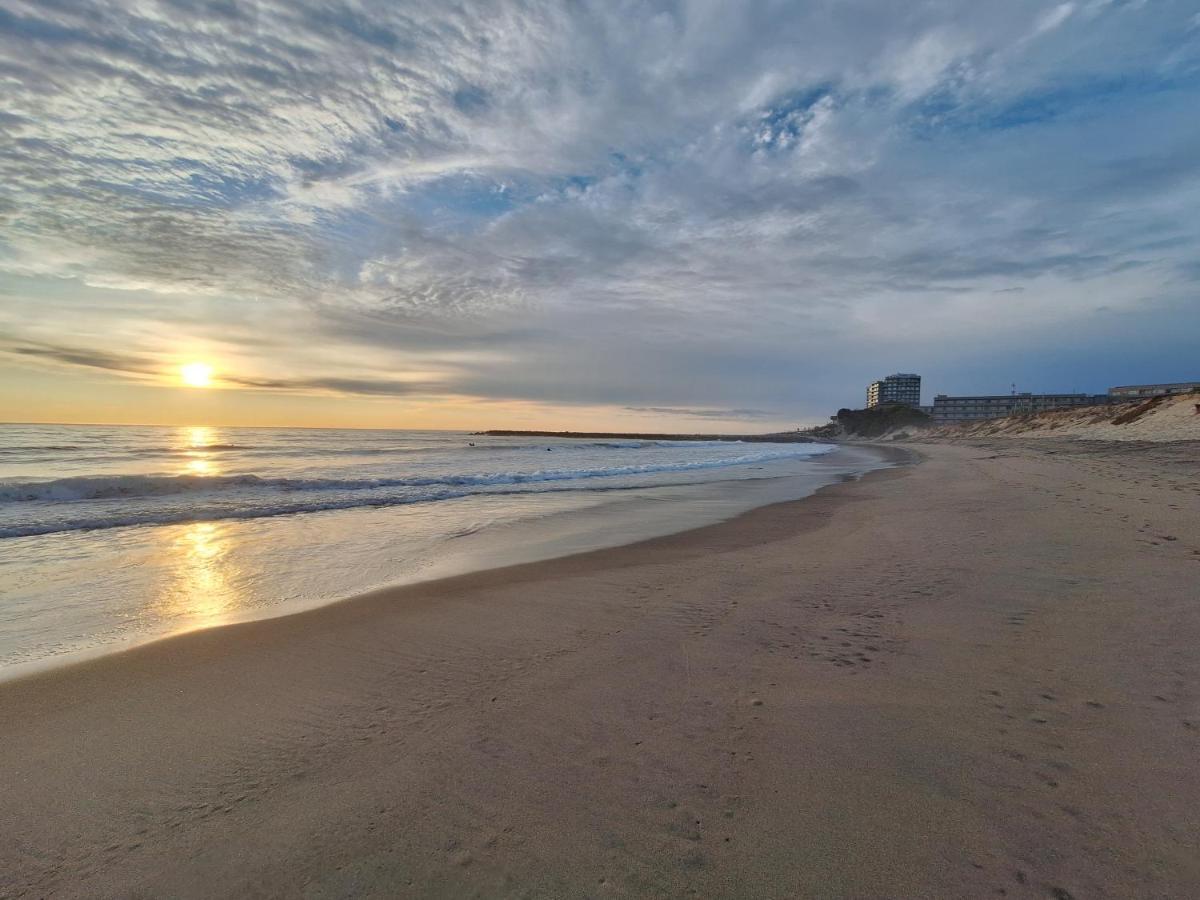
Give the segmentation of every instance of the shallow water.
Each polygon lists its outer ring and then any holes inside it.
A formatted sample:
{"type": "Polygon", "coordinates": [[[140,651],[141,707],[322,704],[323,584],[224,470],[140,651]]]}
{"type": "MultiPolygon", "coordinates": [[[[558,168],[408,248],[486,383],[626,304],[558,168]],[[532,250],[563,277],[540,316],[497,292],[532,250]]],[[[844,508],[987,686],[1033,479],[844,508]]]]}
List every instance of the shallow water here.
{"type": "Polygon", "coordinates": [[[880,464],[868,453],[821,445],[490,438],[441,432],[0,425],[0,676],[198,628],[291,612],[381,587],[625,543],[721,520],[764,503],[801,497],[841,477],[851,477],[880,464]]]}

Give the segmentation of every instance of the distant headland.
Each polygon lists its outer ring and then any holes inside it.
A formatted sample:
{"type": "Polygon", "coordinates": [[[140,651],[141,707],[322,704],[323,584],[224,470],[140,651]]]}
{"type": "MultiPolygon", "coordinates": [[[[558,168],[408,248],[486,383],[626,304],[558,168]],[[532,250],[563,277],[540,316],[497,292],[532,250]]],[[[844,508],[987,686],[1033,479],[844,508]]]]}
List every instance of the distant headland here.
{"type": "Polygon", "coordinates": [[[766,434],[733,435],[725,434],[679,434],[556,431],[519,430],[488,430],[473,433],[479,436],[506,437],[546,437],[570,439],[613,440],[662,440],[685,441],[727,441],[785,443],[808,443],[815,442],[813,438],[796,431],[766,434]]]}

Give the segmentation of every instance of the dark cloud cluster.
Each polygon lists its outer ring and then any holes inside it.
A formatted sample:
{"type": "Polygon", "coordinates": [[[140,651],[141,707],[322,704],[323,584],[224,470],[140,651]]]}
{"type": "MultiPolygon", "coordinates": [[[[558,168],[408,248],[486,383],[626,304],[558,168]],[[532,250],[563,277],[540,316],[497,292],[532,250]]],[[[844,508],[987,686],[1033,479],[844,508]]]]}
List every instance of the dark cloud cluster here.
{"type": "Polygon", "coordinates": [[[113,353],[92,349],[85,349],[47,344],[31,344],[19,342],[0,346],[0,350],[18,356],[30,357],[50,360],[64,365],[98,369],[130,375],[150,375],[157,374],[159,370],[153,359],[134,355],[113,353]]]}
{"type": "Polygon", "coordinates": [[[7,98],[0,119],[0,276],[24,279],[0,325],[27,341],[9,356],[139,374],[159,363],[148,342],[190,320],[245,350],[265,329],[276,341],[254,370],[229,376],[247,388],[392,396],[442,393],[558,404],[610,404],[641,415],[783,420],[852,399],[843,387],[894,368],[926,368],[964,388],[981,388],[976,342],[1022,352],[1043,342],[1048,328],[1089,333],[1095,359],[1117,336],[1084,325],[1097,309],[1144,311],[1146,300],[1188,315],[1200,238],[1200,25],[1189,2],[885,2],[750,4],[683,2],[436,2],[149,0],[12,0],[0,13],[0,72],[7,98]],[[129,340],[129,366],[95,346],[107,329],[129,340]],[[79,315],[43,299],[66,280],[78,287],[79,315]],[[154,298],[137,315],[104,308],[118,292],[154,298]]]}

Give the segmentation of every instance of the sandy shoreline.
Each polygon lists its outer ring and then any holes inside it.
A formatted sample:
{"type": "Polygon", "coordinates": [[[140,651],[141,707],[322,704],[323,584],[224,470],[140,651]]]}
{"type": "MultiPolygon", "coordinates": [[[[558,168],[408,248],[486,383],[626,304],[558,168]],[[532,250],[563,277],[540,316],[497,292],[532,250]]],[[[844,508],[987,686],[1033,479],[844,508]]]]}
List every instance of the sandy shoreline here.
{"type": "MultiPolygon", "coordinates": [[[[760,506],[803,498],[823,487],[893,463],[888,460],[905,454],[895,449],[829,445],[825,453],[768,467],[752,466],[739,478],[625,488],[551,492],[548,498],[574,496],[582,506],[559,503],[538,509],[539,494],[523,498],[533,503],[508,516],[468,505],[445,518],[440,539],[429,540],[427,524],[405,518],[423,504],[349,511],[322,512],[312,516],[253,517],[235,524],[222,520],[133,529],[130,540],[115,550],[81,561],[67,550],[68,573],[58,571],[61,556],[52,551],[45,563],[30,567],[31,547],[17,548],[18,567],[0,591],[0,683],[101,657],[188,632],[284,616],[407,585],[626,545],[725,521],[760,506]],[[302,528],[314,529],[305,552],[288,566],[282,558],[302,528]],[[147,568],[151,571],[143,580],[120,576],[147,568]],[[44,583],[55,584],[40,596],[27,588],[44,583]],[[105,573],[116,568],[112,584],[105,573]]],[[[104,547],[107,531],[78,535],[83,547],[104,547]]]]}
{"type": "Polygon", "coordinates": [[[758,509],[729,522],[625,547],[412,586],[301,614],[201,632],[1,686],[0,894],[7,896],[682,896],[1191,896],[1200,893],[1200,787],[1193,776],[1200,752],[1200,539],[1196,447],[1008,441],[922,448],[923,465],[883,471],[801,501],[758,509]]]}

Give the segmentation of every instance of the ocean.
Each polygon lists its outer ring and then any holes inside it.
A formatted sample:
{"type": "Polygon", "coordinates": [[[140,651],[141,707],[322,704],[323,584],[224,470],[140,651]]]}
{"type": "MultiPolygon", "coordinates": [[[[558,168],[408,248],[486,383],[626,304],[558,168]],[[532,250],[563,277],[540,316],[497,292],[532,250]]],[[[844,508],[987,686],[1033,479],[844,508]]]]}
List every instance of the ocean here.
{"type": "Polygon", "coordinates": [[[0,425],[0,677],[195,629],[283,614],[387,586],[626,543],[728,518],[754,506],[805,496],[821,486],[881,465],[868,453],[819,444],[566,439],[474,436],[467,433],[263,428],[0,425]]]}

